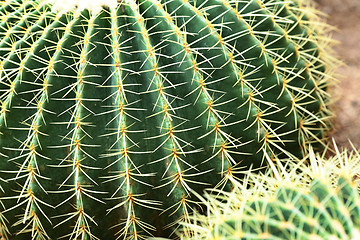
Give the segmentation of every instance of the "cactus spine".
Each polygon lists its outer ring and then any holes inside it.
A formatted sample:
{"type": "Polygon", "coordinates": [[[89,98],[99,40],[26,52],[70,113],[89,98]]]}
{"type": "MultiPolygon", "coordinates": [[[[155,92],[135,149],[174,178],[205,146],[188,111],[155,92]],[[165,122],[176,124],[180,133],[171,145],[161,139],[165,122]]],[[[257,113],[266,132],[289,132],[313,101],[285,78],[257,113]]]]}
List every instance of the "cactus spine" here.
{"type": "Polygon", "coordinates": [[[189,221],[189,214],[196,206],[190,196],[191,190],[200,191],[207,186],[223,185],[241,167],[259,168],[266,159],[278,156],[304,156],[308,144],[322,145],[330,114],[327,108],[329,100],[326,88],[331,84],[333,60],[328,54],[326,28],[318,20],[307,1],[295,0],[291,2],[279,0],[247,1],[209,0],[192,1],[184,0],[136,0],[112,1],[107,5],[92,3],[88,6],[75,1],[67,10],[62,10],[57,1],[6,0],[0,2],[0,178],[2,211],[0,219],[2,237],[13,239],[138,239],[151,235],[172,235],[178,228],[178,221],[189,221]]]}

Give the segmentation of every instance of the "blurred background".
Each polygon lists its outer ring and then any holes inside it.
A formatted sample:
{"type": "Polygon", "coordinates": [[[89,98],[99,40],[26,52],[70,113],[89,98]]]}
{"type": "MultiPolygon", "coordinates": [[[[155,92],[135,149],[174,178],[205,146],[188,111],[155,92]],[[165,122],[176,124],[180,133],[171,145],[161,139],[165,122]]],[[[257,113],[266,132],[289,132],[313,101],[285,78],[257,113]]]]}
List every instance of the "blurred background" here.
{"type": "Polygon", "coordinates": [[[339,43],[336,47],[336,52],[345,65],[340,67],[337,71],[340,75],[340,85],[334,89],[334,94],[338,100],[333,107],[336,115],[334,121],[334,129],[331,135],[335,140],[338,146],[352,148],[348,140],[351,140],[356,149],[360,149],[360,0],[314,0],[317,4],[317,8],[327,14],[327,23],[338,28],[331,34],[339,43]]]}

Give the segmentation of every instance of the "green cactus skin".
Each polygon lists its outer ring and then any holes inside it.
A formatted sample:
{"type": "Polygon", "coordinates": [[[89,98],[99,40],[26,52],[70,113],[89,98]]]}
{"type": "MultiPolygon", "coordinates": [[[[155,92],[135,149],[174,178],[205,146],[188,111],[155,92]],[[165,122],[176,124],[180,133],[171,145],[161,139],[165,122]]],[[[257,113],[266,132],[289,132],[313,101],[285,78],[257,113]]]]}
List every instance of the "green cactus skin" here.
{"type": "Polygon", "coordinates": [[[228,178],[241,168],[257,168],[263,165],[266,157],[285,156],[303,156],[307,151],[308,144],[324,145],[324,135],[329,126],[329,99],[326,89],[332,82],[332,69],[336,62],[327,54],[329,39],[325,38],[326,26],[319,23],[308,2],[297,0],[292,2],[277,0],[257,1],[199,0],[195,1],[181,0],[126,0],[119,2],[116,8],[104,7],[101,11],[75,10],[66,12],[53,10],[52,5],[44,1],[8,0],[0,2],[0,167],[1,204],[0,233],[4,239],[140,239],[146,236],[174,236],[179,221],[188,221],[189,213],[197,208],[196,199],[189,197],[192,190],[199,192],[206,187],[225,187],[228,178]]]}
{"type": "Polygon", "coordinates": [[[328,160],[320,157],[310,156],[311,161],[310,166],[298,167],[305,161],[287,162],[287,171],[283,166],[264,175],[249,177],[245,184],[235,183],[238,187],[231,193],[222,192],[219,196],[209,195],[206,202],[209,209],[208,216],[200,215],[195,215],[193,222],[196,226],[187,226],[195,232],[193,237],[184,239],[199,240],[203,239],[210,240],[253,239],[292,239],[296,240],[339,239],[358,239],[360,235],[360,205],[359,184],[360,154],[349,154],[344,152],[328,160]]]}

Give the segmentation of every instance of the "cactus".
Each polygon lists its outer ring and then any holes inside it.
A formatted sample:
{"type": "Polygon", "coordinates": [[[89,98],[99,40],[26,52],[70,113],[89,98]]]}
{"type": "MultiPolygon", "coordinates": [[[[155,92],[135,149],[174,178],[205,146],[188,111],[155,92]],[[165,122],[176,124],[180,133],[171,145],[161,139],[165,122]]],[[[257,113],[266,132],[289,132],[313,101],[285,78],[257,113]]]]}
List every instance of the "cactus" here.
{"type": "Polygon", "coordinates": [[[295,239],[358,239],[360,235],[360,206],[359,183],[360,155],[356,153],[349,153],[345,151],[329,159],[310,153],[310,166],[304,166],[304,161],[291,161],[283,165],[279,163],[278,167],[274,167],[264,175],[248,176],[247,181],[243,184],[234,180],[236,187],[232,193],[222,192],[217,195],[207,195],[206,203],[209,210],[208,216],[197,215],[193,216],[193,225],[186,226],[194,231],[194,236],[186,239],[197,240],[204,239],[208,240],[213,239],[295,239]]]}
{"type": "Polygon", "coordinates": [[[4,239],[139,239],[149,236],[174,236],[180,221],[188,221],[190,212],[197,208],[196,199],[189,197],[192,190],[199,192],[206,187],[227,187],[227,180],[242,168],[258,168],[265,164],[266,158],[283,157],[301,157],[308,152],[308,143],[320,148],[324,143],[324,135],[329,126],[329,97],[326,91],[332,80],[332,71],[336,63],[330,54],[331,41],[326,36],[327,26],[323,24],[309,2],[301,0],[286,1],[278,0],[249,1],[211,0],[189,0],[60,1],[0,0],[0,198],[1,204],[0,233],[4,239]]]}

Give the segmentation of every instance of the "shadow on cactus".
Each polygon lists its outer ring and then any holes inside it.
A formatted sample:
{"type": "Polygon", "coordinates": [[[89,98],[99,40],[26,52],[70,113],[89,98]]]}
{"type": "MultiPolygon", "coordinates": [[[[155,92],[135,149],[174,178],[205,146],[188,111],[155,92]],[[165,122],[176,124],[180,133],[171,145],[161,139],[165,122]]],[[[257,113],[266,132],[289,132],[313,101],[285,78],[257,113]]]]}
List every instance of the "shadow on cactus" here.
{"type": "Polygon", "coordinates": [[[329,126],[329,98],[326,90],[332,82],[332,73],[335,62],[328,53],[330,40],[325,36],[329,28],[322,23],[309,1],[295,0],[232,1],[204,0],[155,0],[93,1],[47,1],[8,0],[0,2],[0,138],[1,234],[4,239],[141,239],[147,236],[174,236],[180,221],[188,221],[189,213],[197,208],[196,199],[190,199],[190,191],[200,192],[206,187],[214,187],[242,168],[258,168],[265,164],[265,159],[277,156],[300,157],[306,154],[308,143],[320,148],[324,143],[324,135],[329,126]]]}
{"type": "Polygon", "coordinates": [[[358,152],[349,153],[345,151],[325,160],[324,157],[311,152],[308,158],[303,160],[289,161],[282,163],[278,160],[278,166],[272,165],[270,170],[264,174],[258,175],[249,172],[248,178],[242,183],[232,178],[235,188],[231,193],[219,191],[217,195],[208,195],[203,201],[208,207],[208,216],[196,214],[192,217],[192,224],[185,224],[186,229],[193,232],[193,237],[184,239],[198,240],[203,239],[285,239],[359,239],[360,235],[359,173],[360,169],[360,156],[358,152]],[[309,160],[309,164],[304,164],[309,160]]]}

